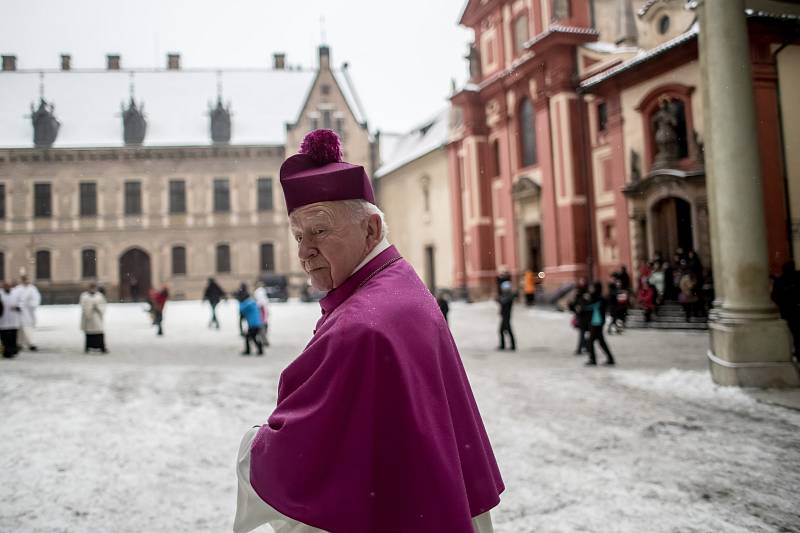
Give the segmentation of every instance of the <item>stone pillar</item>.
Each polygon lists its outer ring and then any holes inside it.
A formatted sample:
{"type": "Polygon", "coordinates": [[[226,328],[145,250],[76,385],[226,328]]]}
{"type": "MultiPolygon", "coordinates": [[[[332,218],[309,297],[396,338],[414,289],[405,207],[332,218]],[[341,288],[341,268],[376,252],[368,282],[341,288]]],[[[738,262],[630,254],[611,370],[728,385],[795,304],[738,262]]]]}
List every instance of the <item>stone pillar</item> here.
{"type": "Polygon", "coordinates": [[[729,0],[725,2],[705,1],[700,3],[701,32],[704,36],[701,49],[707,85],[705,111],[710,150],[706,162],[711,171],[713,185],[709,197],[719,262],[724,268],[715,278],[715,285],[722,288],[724,298],[716,320],[711,323],[711,346],[708,354],[712,377],[718,384],[759,387],[800,386],[800,374],[791,359],[791,342],[787,326],[779,317],[769,295],[765,216],[748,36],[743,0],[729,0]]]}

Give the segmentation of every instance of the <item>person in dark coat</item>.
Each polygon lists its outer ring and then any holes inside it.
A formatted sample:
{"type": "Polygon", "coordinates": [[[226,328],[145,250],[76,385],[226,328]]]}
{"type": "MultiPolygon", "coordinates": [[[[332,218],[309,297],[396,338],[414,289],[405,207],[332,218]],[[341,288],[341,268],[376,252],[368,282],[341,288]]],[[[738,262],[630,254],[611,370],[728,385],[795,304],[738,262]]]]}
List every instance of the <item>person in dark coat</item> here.
{"type": "Polygon", "coordinates": [[[497,300],[500,305],[500,309],[499,313],[501,318],[499,333],[499,343],[498,350],[505,350],[505,336],[507,333],[510,340],[510,350],[515,351],[516,347],[515,338],[511,328],[511,315],[516,294],[512,290],[512,285],[510,281],[505,281],[500,285],[501,293],[497,300]]]}
{"type": "Polygon", "coordinates": [[[444,291],[438,291],[436,298],[437,304],[445,319],[445,321],[449,323],[448,317],[449,309],[449,303],[446,295],[444,291]]]}
{"type": "Polygon", "coordinates": [[[169,292],[167,286],[163,285],[161,289],[157,291],[152,288],[149,295],[150,299],[151,308],[153,315],[153,325],[157,326],[157,335],[162,337],[163,333],[162,325],[164,309],[169,296],[169,292]]]}
{"type": "Polygon", "coordinates": [[[573,322],[574,326],[579,330],[578,343],[574,355],[581,355],[584,350],[587,350],[587,345],[586,336],[589,328],[590,314],[587,307],[589,303],[589,294],[585,279],[581,278],[578,282],[576,289],[575,297],[569,305],[569,309],[574,313],[573,322]]]}
{"type": "Polygon", "coordinates": [[[210,328],[213,324],[218,330],[220,327],[216,312],[216,307],[225,296],[225,294],[221,287],[217,284],[214,278],[208,278],[208,282],[204,292],[203,299],[204,301],[208,301],[211,308],[211,319],[208,326],[210,328]]]}
{"type": "Polygon", "coordinates": [[[800,346],[800,280],[793,261],[787,261],[782,268],[782,274],[774,280],[771,296],[779,310],[781,318],[786,321],[793,339],[795,357],[797,356],[800,346]]]}
{"type": "Polygon", "coordinates": [[[631,287],[631,279],[629,274],[625,265],[621,265],[616,277],[619,281],[621,285],[621,289],[625,291],[630,291],[631,287]]]}
{"type": "Polygon", "coordinates": [[[589,359],[585,365],[596,366],[595,342],[599,343],[601,348],[606,355],[605,365],[615,365],[615,360],[603,336],[603,329],[605,321],[607,308],[607,302],[602,293],[602,283],[596,282],[593,286],[590,295],[590,304],[587,306],[590,310],[590,322],[588,348],[589,354],[589,359]]]}

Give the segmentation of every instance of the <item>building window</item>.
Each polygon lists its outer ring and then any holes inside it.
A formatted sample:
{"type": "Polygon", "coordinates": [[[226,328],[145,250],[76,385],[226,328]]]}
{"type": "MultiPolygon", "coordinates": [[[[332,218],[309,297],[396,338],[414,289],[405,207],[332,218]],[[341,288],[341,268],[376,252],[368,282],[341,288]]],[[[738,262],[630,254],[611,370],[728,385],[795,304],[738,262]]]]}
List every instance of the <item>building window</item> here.
{"type": "Polygon", "coordinates": [[[230,212],[230,184],[228,178],[215,178],[213,184],[213,208],[214,212],[230,212]]]}
{"type": "Polygon", "coordinates": [[[332,118],[332,114],[331,110],[322,110],[322,127],[326,129],[330,129],[333,127],[332,118]]]}
{"type": "Polygon", "coordinates": [[[97,278],[97,258],[95,249],[89,248],[82,250],[82,268],[81,270],[83,279],[97,278]]]}
{"type": "MultiPolygon", "coordinates": [[[[6,203],[5,198],[6,197],[5,190],[5,184],[0,182],[0,219],[4,219],[6,217],[5,206],[6,203]]],[[[0,280],[4,277],[0,276],[0,280]]]]}
{"type": "Polygon", "coordinates": [[[172,275],[184,275],[187,273],[186,260],[186,251],[185,247],[181,246],[176,246],[171,249],[172,261],[172,275]]]}
{"type": "Polygon", "coordinates": [[[0,251],[0,280],[4,280],[5,278],[5,260],[4,253],[0,251]]]}
{"type": "Polygon", "coordinates": [[[257,178],[257,211],[271,211],[273,208],[273,179],[268,177],[257,178]]]}
{"type": "Polygon", "coordinates": [[[36,251],[35,258],[35,272],[37,280],[51,280],[51,262],[50,252],[45,250],[36,251]]]}
{"type": "Polygon", "coordinates": [[[529,40],[528,25],[528,18],[526,14],[523,14],[515,19],[513,28],[514,38],[514,52],[515,56],[521,55],[524,50],[524,44],[529,40]]]}
{"type": "Polygon", "coordinates": [[[331,91],[331,88],[329,84],[321,84],[320,89],[322,95],[329,95],[331,91]]]}
{"type": "Polygon", "coordinates": [[[138,215],[142,213],[142,200],[141,181],[126,181],[124,184],[124,211],[125,215],[138,215]]]}
{"type": "Polygon", "coordinates": [[[314,113],[309,116],[309,130],[313,131],[319,128],[319,119],[318,114],[314,113]]]}
{"type": "Polygon", "coordinates": [[[341,116],[337,116],[335,119],[335,130],[341,139],[344,139],[345,135],[344,134],[344,118],[341,116]]]}
{"type": "Polygon", "coordinates": [[[260,259],[259,270],[262,272],[275,272],[274,249],[274,245],[271,243],[262,243],[260,247],[260,259]]]}
{"type": "Polygon", "coordinates": [[[668,15],[664,15],[659,19],[658,26],[658,30],[661,35],[665,34],[669,31],[670,25],[670,18],[668,15]]]}
{"type": "Polygon", "coordinates": [[[533,106],[529,98],[525,98],[520,107],[520,122],[521,162],[523,167],[531,166],[537,163],[537,154],[536,139],[535,122],[533,106]]]}
{"type": "Polygon", "coordinates": [[[231,271],[230,249],[229,245],[225,244],[221,244],[216,247],[216,273],[230,273],[231,271]]]}
{"type": "Polygon", "coordinates": [[[97,188],[95,182],[81,182],[79,185],[79,211],[81,217],[93,217],[97,215],[97,188]]]}
{"type": "Polygon", "coordinates": [[[500,176],[500,153],[499,140],[495,139],[491,144],[492,149],[491,154],[492,159],[491,162],[492,167],[491,170],[491,177],[500,176]]]}
{"type": "Polygon", "coordinates": [[[51,185],[50,183],[34,183],[34,216],[38,218],[48,218],[52,216],[52,208],[51,185]]]}
{"type": "Polygon", "coordinates": [[[185,180],[169,180],[169,214],[179,214],[186,213],[186,195],[185,180]]]}
{"type": "Polygon", "coordinates": [[[597,106],[597,116],[598,132],[603,133],[607,131],[607,106],[606,102],[600,102],[597,106]]]}

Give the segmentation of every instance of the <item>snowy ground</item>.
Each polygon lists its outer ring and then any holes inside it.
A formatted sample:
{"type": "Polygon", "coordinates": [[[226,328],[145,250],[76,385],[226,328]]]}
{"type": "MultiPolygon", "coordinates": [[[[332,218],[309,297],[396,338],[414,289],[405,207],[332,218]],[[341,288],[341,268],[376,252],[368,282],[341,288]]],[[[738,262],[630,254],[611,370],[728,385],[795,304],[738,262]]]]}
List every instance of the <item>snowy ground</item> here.
{"type": "MultiPolygon", "coordinates": [[[[565,314],[518,308],[513,319],[520,349],[515,353],[494,351],[497,314],[493,304],[453,305],[451,322],[508,488],[493,515],[497,533],[560,532],[800,532],[800,412],[771,404],[739,390],[713,387],[705,367],[706,333],[630,331],[609,340],[619,363],[618,368],[583,368],[583,359],[571,355],[576,337],[565,314]]],[[[242,358],[231,304],[222,311],[223,329],[206,329],[206,308],[199,302],[168,303],[164,338],[156,338],[140,305],[110,305],[107,315],[108,356],[83,355],[77,306],[47,307],[40,310],[39,353],[24,352],[17,360],[0,361],[0,532],[229,532],[235,504],[234,458],[242,432],[265,419],[274,404],[279,371],[303,348],[319,313],[316,304],[272,304],[271,348],[265,358],[242,358]]]]}

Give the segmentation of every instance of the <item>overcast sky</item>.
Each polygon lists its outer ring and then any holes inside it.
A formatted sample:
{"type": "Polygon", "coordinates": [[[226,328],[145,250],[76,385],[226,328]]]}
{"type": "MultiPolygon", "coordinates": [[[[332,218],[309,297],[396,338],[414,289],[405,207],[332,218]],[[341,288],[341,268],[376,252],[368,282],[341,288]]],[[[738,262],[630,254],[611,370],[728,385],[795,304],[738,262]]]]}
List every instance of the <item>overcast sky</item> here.
{"type": "Polygon", "coordinates": [[[104,68],[107,53],[120,53],[123,68],[164,67],[166,52],[180,52],[183,67],[270,67],[273,52],[286,52],[288,64],[315,68],[323,18],[326,38],[335,66],[349,61],[351,74],[373,130],[405,131],[427,119],[446,103],[452,77],[461,85],[468,75],[464,55],[472,33],[456,25],[466,0],[138,0],[3,0],[0,21],[0,53],[16,55],[19,69],[58,68],[60,53],[71,53],[73,68],[104,68]]]}

